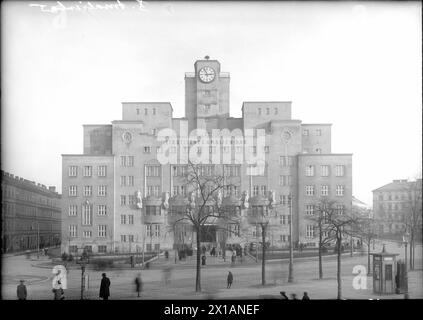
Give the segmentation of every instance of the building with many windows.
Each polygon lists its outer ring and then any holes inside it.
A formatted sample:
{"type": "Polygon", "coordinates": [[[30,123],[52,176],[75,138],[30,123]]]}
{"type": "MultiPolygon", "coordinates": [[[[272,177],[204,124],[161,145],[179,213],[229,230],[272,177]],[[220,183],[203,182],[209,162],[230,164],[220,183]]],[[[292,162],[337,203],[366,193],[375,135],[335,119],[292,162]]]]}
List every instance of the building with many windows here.
{"type": "Polygon", "coordinates": [[[185,73],[185,118],[174,118],[172,105],[168,102],[122,102],[122,120],[113,120],[110,124],[84,125],[83,154],[65,154],[62,159],[63,173],[63,221],[62,228],[63,250],[74,252],[84,249],[94,252],[123,252],[139,250],[157,250],[163,248],[172,248],[179,244],[191,244],[196,237],[189,223],[181,223],[172,231],[171,215],[183,213],[188,204],[190,193],[183,180],[188,166],[180,160],[195,148],[209,159],[220,150],[219,162],[204,164],[202,175],[224,175],[228,185],[223,191],[223,204],[226,212],[242,217],[240,222],[226,225],[227,234],[212,225],[207,226],[203,241],[218,246],[221,238],[227,235],[227,243],[243,244],[257,241],[260,232],[251,217],[268,210],[270,196],[274,205],[272,227],[267,239],[275,246],[281,247],[289,245],[289,196],[292,195],[293,241],[313,245],[317,242],[312,226],[306,216],[313,214],[314,207],[320,198],[330,198],[336,201],[340,213],[351,211],[352,187],[352,154],[331,153],[331,124],[307,124],[291,117],[291,101],[249,101],[242,104],[242,118],[229,117],[229,92],[230,74],[221,71],[220,63],[207,57],[194,63],[194,72],[185,73]],[[181,140],[169,147],[167,156],[174,155],[175,161],[163,164],[159,159],[162,151],[158,136],[166,128],[174,130],[179,139],[196,129],[203,129],[210,134],[217,129],[221,130],[228,129],[232,136],[229,145],[209,144],[206,150],[194,142],[185,143],[181,140]],[[263,169],[248,163],[233,161],[236,157],[247,152],[245,145],[237,142],[236,133],[243,137],[248,130],[264,132],[264,145],[255,144],[248,147],[253,156],[262,151],[265,159],[263,169]],[[223,154],[229,158],[222,161],[223,154]]]}
{"type": "Polygon", "coordinates": [[[3,253],[33,249],[59,245],[61,237],[61,195],[56,192],[55,187],[47,187],[41,184],[33,182],[6,172],[2,171],[2,247],[3,253]]]}

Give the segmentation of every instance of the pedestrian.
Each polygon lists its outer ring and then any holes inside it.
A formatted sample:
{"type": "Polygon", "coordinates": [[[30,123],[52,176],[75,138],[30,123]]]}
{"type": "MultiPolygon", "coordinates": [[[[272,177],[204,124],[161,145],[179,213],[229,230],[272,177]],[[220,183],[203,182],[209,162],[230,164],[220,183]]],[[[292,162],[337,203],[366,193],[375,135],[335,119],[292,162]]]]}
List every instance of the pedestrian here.
{"type": "Polygon", "coordinates": [[[107,276],[106,278],[106,273],[102,273],[102,280],[101,280],[99,296],[101,298],[103,298],[103,300],[108,300],[108,299],[110,295],[110,285],[111,283],[109,278],[107,276]]]}
{"type": "Polygon", "coordinates": [[[135,280],[135,281],[137,296],[138,297],[140,297],[140,294],[142,290],[142,282],[141,275],[139,272],[135,280]]]}
{"type": "Polygon", "coordinates": [[[234,266],[236,259],[236,254],[234,250],[233,253],[231,257],[231,265],[234,266]]]}
{"type": "Polygon", "coordinates": [[[17,287],[17,296],[18,300],[26,300],[27,296],[27,289],[25,285],[24,284],[24,280],[20,280],[20,284],[17,287]]]}
{"type": "Polygon", "coordinates": [[[280,293],[282,297],[282,300],[289,300],[288,296],[287,296],[285,291],[281,291],[280,293]]]}
{"type": "Polygon", "coordinates": [[[233,273],[232,275],[231,271],[228,272],[227,281],[227,289],[231,288],[231,287],[233,280],[233,273]]]}
{"type": "Polygon", "coordinates": [[[303,300],[310,300],[310,297],[309,297],[307,292],[304,292],[302,299],[303,300]]]}
{"type": "Polygon", "coordinates": [[[60,278],[53,286],[52,293],[53,291],[54,296],[54,300],[63,300],[65,299],[64,292],[61,282],[60,278]]]}
{"type": "Polygon", "coordinates": [[[165,251],[165,257],[167,261],[169,258],[169,252],[167,251],[165,251]]]}
{"type": "Polygon", "coordinates": [[[298,300],[297,297],[298,296],[294,293],[292,294],[291,295],[292,300],[298,300]]]}
{"type": "Polygon", "coordinates": [[[202,265],[205,266],[206,264],[206,257],[204,254],[202,257],[202,265]]]}

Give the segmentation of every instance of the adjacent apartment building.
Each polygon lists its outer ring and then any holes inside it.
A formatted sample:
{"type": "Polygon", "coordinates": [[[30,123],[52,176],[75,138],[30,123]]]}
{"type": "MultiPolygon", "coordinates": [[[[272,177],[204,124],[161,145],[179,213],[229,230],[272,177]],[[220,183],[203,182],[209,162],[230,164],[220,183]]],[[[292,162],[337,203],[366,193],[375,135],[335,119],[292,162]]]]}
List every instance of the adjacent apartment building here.
{"type": "Polygon", "coordinates": [[[373,204],[374,218],[377,220],[379,228],[378,233],[382,236],[397,236],[400,238],[406,233],[406,219],[410,217],[413,213],[420,215],[420,218],[416,220],[420,222],[420,226],[416,226],[421,230],[421,205],[422,198],[421,194],[422,190],[422,180],[410,181],[406,179],[396,180],[372,191],[373,193],[373,204]]]}
{"type": "Polygon", "coordinates": [[[2,252],[5,253],[33,249],[59,245],[61,238],[61,195],[57,193],[55,187],[47,187],[39,183],[22,178],[6,172],[2,171],[2,252]]]}
{"type": "MultiPolygon", "coordinates": [[[[314,214],[315,204],[322,198],[334,199],[340,213],[350,212],[352,203],[352,154],[333,153],[331,149],[331,123],[309,124],[292,118],[291,101],[250,101],[242,103],[242,118],[230,117],[230,74],[222,71],[219,61],[206,58],[194,62],[194,72],[185,73],[185,118],[174,118],[172,105],[168,102],[122,102],[122,119],[113,121],[109,124],[94,124],[84,125],[83,154],[62,154],[63,201],[62,206],[62,251],[75,253],[84,249],[95,253],[169,249],[181,244],[193,244],[195,236],[189,223],[181,223],[175,230],[171,230],[171,213],[185,212],[190,194],[183,180],[187,165],[179,162],[163,164],[157,158],[161,151],[157,136],[161,129],[172,128],[178,135],[185,131],[190,132],[195,129],[204,129],[208,132],[217,129],[243,134],[249,129],[262,129],[265,133],[265,145],[262,151],[265,156],[265,170],[256,170],[245,163],[236,163],[232,161],[236,155],[245,152],[243,146],[232,142],[230,147],[221,147],[222,154],[229,154],[230,162],[204,165],[204,173],[210,175],[224,175],[231,187],[224,190],[223,203],[226,211],[234,213],[240,217],[239,223],[230,223],[223,228],[212,225],[208,226],[203,241],[218,246],[222,237],[227,236],[227,243],[244,245],[257,241],[259,230],[251,217],[260,212],[267,210],[269,195],[277,202],[276,214],[273,218],[268,240],[274,246],[283,247],[289,245],[289,195],[292,195],[293,241],[314,246],[316,242],[313,225],[307,217],[314,214]]],[[[180,143],[169,149],[180,158],[183,151],[188,152],[193,146],[180,143]]],[[[216,146],[209,146],[208,153],[214,154],[216,146]]]]}

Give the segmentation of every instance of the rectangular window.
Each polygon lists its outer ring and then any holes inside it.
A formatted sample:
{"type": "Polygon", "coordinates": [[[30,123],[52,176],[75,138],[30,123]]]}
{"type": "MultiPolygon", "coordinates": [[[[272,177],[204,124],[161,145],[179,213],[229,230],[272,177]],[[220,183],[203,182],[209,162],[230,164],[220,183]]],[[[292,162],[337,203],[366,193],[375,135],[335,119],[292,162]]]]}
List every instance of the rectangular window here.
{"type": "Polygon", "coordinates": [[[91,238],[92,236],[92,232],[90,231],[85,230],[83,233],[83,237],[86,238],[91,238]]]}
{"type": "Polygon", "coordinates": [[[69,216],[76,216],[77,214],[77,205],[69,205],[69,210],[68,212],[69,216]]]}
{"type": "Polygon", "coordinates": [[[77,175],[77,168],[78,170],[77,166],[69,166],[68,176],[71,177],[76,177],[77,175]]]}
{"type": "Polygon", "coordinates": [[[306,176],[310,177],[314,176],[314,165],[310,165],[306,166],[306,176]]]}
{"type": "Polygon", "coordinates": [[[92,205],[88,204],[84,204],[82,207],[82,225],[92,225],[92,205]]]}
{"type": "Polygon", "coordinates": [[[134,186],[134,176],[128,176],[127,179],[127,185],[130,186],[134,186]]]}
{"type": "Polygon", "coordinates": [[[279,185],[284,186],[290,186],[292,183],[292,176],[290,175],[283,175],[279,176],[279,185]]]}
{"type": "Polygon", "coordinates": [[[309,131],[306,129],[304,129],[303,132],[303,136],[308,136],[309,135],[309,131]]]}
{"type": "Polygon", "coordinates": [[[328,196],[329,194],[329,186],[327,185],[322,185],[321,188],[321,196],[328,196]]]}
{"type": "Polygon", "coordinates": [[[146,166],[146,176],[153,177],[160,177],[160,166],[146,166]]]}
{"type": "Polygon", "coordinates": [[[92,175],[92,166],[84,166],[83,172],[83,176],[86,177],[91,177],[92,175]]]}
{"type": "Polygon", "coordinates": [[[322,165],[321,168],[321,176],[324,177],[328,177],[329,175],[329,166],[327,165],[322,165]]]}
{"type": "Polygon", "coordinates": [[[305,211],[306,215],[313,215],[314,213],[314,205],[306,205],[306,209],[305,211]]]}
{"type": "Polygon", "coordinates": [[[344,205],[340,204],[339,204],[336,206],[337,214],[342,215],[344,214],[345,209],[344,205]]]}
{"type": "Polygon", "coordinates": [[[269,115],[270,113],[270,108],[266,108],[266,115],[269,115]]]}
{"type": "Polygon", "coordinates": [[[124,224],[122,225],[126,224],[126,215],[121,215],[121,224],[124,224]]]}
{"type": "Polygon", "coordinates": [[[101,165],[103,166],[98,166],[98,176],[101,177],[105,177],[107,174],[107,166],[101,165]]]}
{"type": "Polygon", "coordinates": [[[316,129],[316,136],[321,136],[322,134],[321,129],[316,129]]]}
{"type": "Polygon", "coordinates": [[[144,110],[144,114],[147,115],[148,115],[148,109],[146,107],[144,110]]]}
{"type": "Polygon", "coordinates": [[[155,237],[159,237],[160,235],[160,226],[159,224],[155,224],[155,235],[154,233],[155,237]]]}
{"type": "Polygon", "coordinates": [[[261,108],[256,109],[258,110],[258,115],[261,115],[261,108]]]}
{"type": "Polygon", "coordinates": [[[126,176],[120,176],[120,186],[126,186],[126,176]]]}
{"type": "Polygon", "coordinates": [[[173,186],[173,191],[172,195],[174,196],[179,195],[179,186],[173,186]]]}
{"type": "Polygon", "coordinates": [[[143,148],[143,152],[146,153],[151,153],[151,147],[150,146],[146,146],[143,148]]]}
{"type": "Polygon", "coordinates": [[[315,237],[314,236],[314,226],[312,225],[307,225],[306,228],[306,237],[311,238],[315,237]]]}
{"type": "Polygon", "coordinates": [[[134,165],[134,156],[127,156],[127,167],[133,167],[134,165]]]}
{"type": "Polygon", "coordinates": [[[107,213],[106,205],[98,205],[98,215],[103,216],[105,216],[107,213]]]}
{"type": "Polygon", "coordinates": [[[107,189],[105,185],[100,185],[102,186],[98,186],[98,196],[106,196],[107,194],[107,189]]]}
{"type": "Polygon", "coordinates": [[[128,205],[135,205],[136,203],[136,199],[135,195],[128,195],[128,205]]]}
{"type": "Polygon", "coordinates": [[[269,153],[270,151],[270,147],[269,146],[265,146],[264,149],[265,153],[269,153]]]}
{"type": "Polygon", "coordinates": [[[121,167],[125,167],[127,166],[126,163],[126,156],[120,156],[120,165],[121,167]]]}
{"type": "Polygon", "coordinates": [[[266,196],[267,192],[267,187],[266,185],[262,185],[260,189],[261,193],[260,191],[261,195],[266,196]]]}
{"type": "Polygon", "coordinates": [[[344,196],[344,186],[342,185],[337,185],[336,188],[336,196],[344,196]]]}
{"type": "Polygon", "coordinates": [[[336,165],[335,170],[337,178],[338,177],[340,177],[344,176],[345,168],[345,166],[343,165],[336,165]]]}
{"type": "Polygon", "coordinates": [[[92,186],[84,186],[84,191],[83,193],[85,197],[89,197],[92,196],[92,186]]]}
{"type": "Polygon", "coordinates": [[[278,109],[276,108],[274,108],[274,114],[277,115],[278,113],[278,109]]]}
{"type": "Polygon", "coordinates": [[[309,196],[314,196],[314,186],[310,185],[309,185],[307,186],[306,187],[306,195],[309,196]]]}
{"type": "Polygon", "coordinates": [[[259,186],[254,186],[253,189],[253,196],[257,196],[259,193],[259,186]]]}
{"type": "Polygon", "coordinates": [[[72,237],[77,237],[77,225],[69,225],[69,236],[72,237]]]}
{"type": "Polygon", "coordinates": [[[288,218],[290,217],[287,215],[281,215],[280,218],[280,224],[285,225],[287,225],[289,220],[288,218]]]}
{"type": "Polygon", "coordinates": [[[147,224],[146,227],[146,232],[147,230],[146,234],[147,232],[147,237],[152,237],[153,233],[152,235],[152,226],[151,224],[147,224]]]}
{"type": "Polygon", "coordinates": [[[106,253],[107,251],[107,246],[105,245],[99,245],[98,248],[98,253],[106,253]]]}
{"type": "Polygon", "coordinates": [[[133,225],[134,223],[134,215],[128,215],[128,223],[129,225],[133,225]]]}
{"type": "Polygon", "coordinates": [[[293,164],[293,157],[291,156],[280,156],[279,159],[279,164],[285,167],[290,166],[294,165],[293,164]]]}
{"type": "Polygon", "coordinates": [[[134,242],[134,235],[128,235],[128,241],[130,242],[134,242]]]}
{"type": "Polygon", "coordinates": [[[156,115],[156,108],[153,108],[152,110],[152,114],[155,115],[156,115]]]}
{"type": "Polygon", "coordinates": [[[121,206],[125,206],[126,204],[126,195],[121,195],[120,198],[120,204],[121,206]]]}
{"type": "Polygon", "coordinates": [[[152,196],[159,197],[160,186],[147,186],[147,194],[148,196],[152,196]]]}
{"type": "Polygon", "coordinates": [[[73,185],[71,186],[69,186],[69,196],[76,197],[77,195],[77,186],[73,185]]]}
{"type": "Polygon", "coordinates": [[[127,238],[126,235],[121,235],[121,242],[127,242],[127,238]]]}

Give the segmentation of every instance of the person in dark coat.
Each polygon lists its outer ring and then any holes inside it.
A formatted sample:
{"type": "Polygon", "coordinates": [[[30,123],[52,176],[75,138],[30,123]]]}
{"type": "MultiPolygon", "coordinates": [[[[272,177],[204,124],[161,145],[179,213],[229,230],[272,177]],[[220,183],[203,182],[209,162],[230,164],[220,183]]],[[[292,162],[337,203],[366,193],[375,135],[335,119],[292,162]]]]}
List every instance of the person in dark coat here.
{"type": "Polygon", "coordinates": [[[24,280],[20,280],[20,284],[17,287],[17,296],[18,300],[26,300],[27,296],[27,289],[25,285],[24,284],[24,280]]]}
{"type": "Polygon", "coordinates": [[[291,295],[292,300],[298,300],[297,295],[294,293],[292,294],[291,295]]]}
{"type": "Polygon", "coordinates": [[[142,283],[141,274],[139,273],[135,280],[136,289],[137,295],[137,297],[140,297],[140,294],[142,290],[142,283]]]}
{"type": "Polygon", "coordinates": [[[202,257],[202,265],[205,266],[206,264],[206,257],[204,254],[202,257]]]}
{"type": "Polygon", "coordinates": [[[109,288],[111,283],[109,278],[106,277],[106,273],[103,273],[100,287],[99,297],[102,298],[104,299],[102,300],[108,300],[109,296],[110,296],[110,292],[109,288]]]}
{"type": "Polygon", "coordinates": [[[233,275],[230,270],[227,277],[227,287],[228,289],[232,287],[231,286],[233,281],[233,275]]]}
{"type": "Polygon", "coordinates": [[[285,291],[281,291],[280,293],[282,297],[282,300],[289,300],[288,296],[287,296],[285,291]]]}
{"type": "Polygon", "coordinates": [[[310,297],[309,297],[307,292],[304,292],[302,299],[303,300],[310,300],[310,297]]]}

